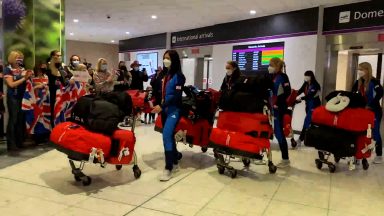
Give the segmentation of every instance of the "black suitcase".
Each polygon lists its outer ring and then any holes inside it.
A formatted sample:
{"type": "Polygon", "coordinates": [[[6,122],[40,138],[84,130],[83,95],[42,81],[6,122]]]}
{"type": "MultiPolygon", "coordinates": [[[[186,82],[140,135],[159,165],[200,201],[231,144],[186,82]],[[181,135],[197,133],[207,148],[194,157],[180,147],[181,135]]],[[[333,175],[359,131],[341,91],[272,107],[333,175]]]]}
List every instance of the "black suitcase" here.
{"type": "Polygon", "coordinates": [[[330,127],[315,125],[311,125],[311,127],[307,130],[305,140],[305,145],[307,146],[314,147],[318,150],[329,152],[333,154],[334,156],[339,158],[346,157],[350,157],[355,156],[357,147],[356,139],[357,141],[358,134],[349,132],[344,130],[337,129],[330,127]]]}

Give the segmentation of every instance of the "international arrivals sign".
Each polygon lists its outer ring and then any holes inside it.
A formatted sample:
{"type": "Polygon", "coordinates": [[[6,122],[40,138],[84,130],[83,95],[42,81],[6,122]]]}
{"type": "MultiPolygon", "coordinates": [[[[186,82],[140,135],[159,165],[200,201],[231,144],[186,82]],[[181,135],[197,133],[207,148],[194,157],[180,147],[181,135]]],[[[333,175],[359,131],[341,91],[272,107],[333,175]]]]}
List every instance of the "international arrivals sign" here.
{"type": "Polygon", "coordinates": [[[335,7],[325,8],[324,13],[324,17],[323,34],[336,34],[340,33],[361,31],[376,30],[384,29],[384,2],[380,1],[369,1],[367,2],[357,3],[353,4],[345,5],[335,7]]]}

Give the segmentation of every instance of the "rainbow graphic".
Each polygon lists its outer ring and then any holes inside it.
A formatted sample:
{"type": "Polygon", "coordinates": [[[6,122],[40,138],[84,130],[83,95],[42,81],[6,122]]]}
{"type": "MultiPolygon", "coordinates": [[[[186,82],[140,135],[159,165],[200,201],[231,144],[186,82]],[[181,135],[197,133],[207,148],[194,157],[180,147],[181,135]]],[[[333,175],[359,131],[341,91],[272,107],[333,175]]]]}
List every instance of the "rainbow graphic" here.
{"type": "Polygon", "coordinates": [[[265,50],[262,51],[262,55],[261,60],[262,65],[269,65],[270,59],[277,57],[283,60],[284,58],[284,47],[276,47],[276,48],[265,50]]]}

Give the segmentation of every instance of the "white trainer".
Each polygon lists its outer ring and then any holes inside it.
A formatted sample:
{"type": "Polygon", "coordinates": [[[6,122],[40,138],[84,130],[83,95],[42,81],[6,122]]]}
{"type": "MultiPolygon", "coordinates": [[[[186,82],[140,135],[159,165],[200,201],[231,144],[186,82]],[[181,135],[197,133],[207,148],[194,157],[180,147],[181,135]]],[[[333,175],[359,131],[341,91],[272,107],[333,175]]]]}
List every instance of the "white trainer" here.
{"type": "Polygon", "coordinates": [[[383,159],[382,156],[376,156],[373,161],[374,164],[382,164],[383,163],[383,159]]]}
{"type": "Polygon", "coordinates": [[[289,160],[284,160],[284,159],[280,161],[276,166],[279,168],[285,168],[290,166],[290,160],[288,159],[289,160]]]}
{"type": "Polygon", "coordinates": [[[162,175],[160,175],[159,179],[161,182],[165,182],[170,180],[172,177],[172,172],[169,170],[166,169],[164,170],[162,175]]]}
{"type": "Polygon", "coordinates": [[[180,166],[178,165],[173,165],[172,173],[176,173],[180,171],[180,166]]]}

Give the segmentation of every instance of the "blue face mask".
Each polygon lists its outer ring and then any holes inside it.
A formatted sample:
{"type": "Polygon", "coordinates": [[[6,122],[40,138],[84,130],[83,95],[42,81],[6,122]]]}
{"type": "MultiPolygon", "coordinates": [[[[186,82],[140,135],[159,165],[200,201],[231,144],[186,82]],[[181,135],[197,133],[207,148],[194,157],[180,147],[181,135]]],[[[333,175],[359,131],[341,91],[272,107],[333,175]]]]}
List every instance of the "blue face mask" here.
{"type": "Polygon", "coordinates": [[[72,64],[74,67],[78,67],[80,63],[79,61],[73,61],[72,64]]]}

